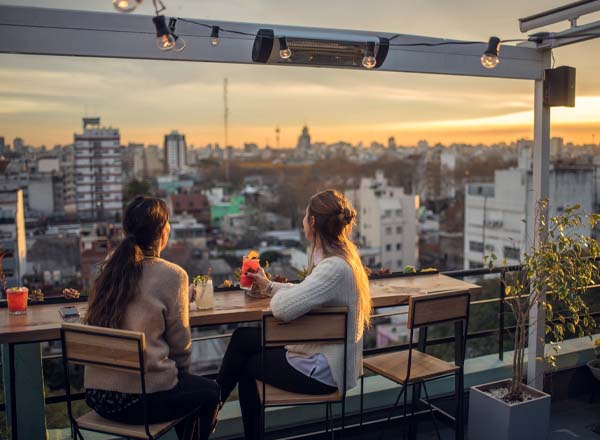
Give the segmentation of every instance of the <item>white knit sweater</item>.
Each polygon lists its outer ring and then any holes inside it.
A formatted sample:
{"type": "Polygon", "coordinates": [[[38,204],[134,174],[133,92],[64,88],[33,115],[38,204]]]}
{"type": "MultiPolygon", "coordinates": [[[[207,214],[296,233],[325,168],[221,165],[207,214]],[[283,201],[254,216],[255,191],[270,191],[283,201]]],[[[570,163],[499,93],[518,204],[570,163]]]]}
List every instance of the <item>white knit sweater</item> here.
{"type": "MultiPolygon", "coordinates": [[[[283,321],[291,321],[318,307],[337,306],[348,306],[347,363],[346,389],[352,389],[356,384],[358,378],[362,372],[362,330],[357,326],[363,324],[357,322],[358,312],[358,293],[352,269],[344,259],[335,256],[323,259],[313,270],[311,274],[301,283],[296,285],[281,285],[272,299],[270,305],[274,316],[283,321]]],[[[330,367],[332,375],[340,391],[343,391],[343,364],[344,348],[342,344],[306,344],[285,347],[290,351],[310,356],[321,352],[326,358],[330,367]]]]}

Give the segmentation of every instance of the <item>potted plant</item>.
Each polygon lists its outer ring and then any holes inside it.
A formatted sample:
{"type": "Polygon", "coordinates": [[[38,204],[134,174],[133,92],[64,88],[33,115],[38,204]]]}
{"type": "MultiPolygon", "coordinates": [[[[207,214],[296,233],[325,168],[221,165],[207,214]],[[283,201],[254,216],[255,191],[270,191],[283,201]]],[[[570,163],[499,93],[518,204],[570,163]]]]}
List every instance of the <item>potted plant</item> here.
{"type": "Polygon", "coordinates": [[[588,361],[587,365],[596,380],[600,381],[600,337],[594,341],[594,349],[595,359],[588,361]]]}
{"type": "MultiPolygon", "coordinates": [[[[490,439],[545,439],[548,433],[550,412],[550,396],[524,384],[524,366],[530,310],[540,306],[540,316],[545,312],[546,325],[544,343],[547,339],[553,350],[546,357],[552,366],[556,365],[556,354],[565,335],[585,336],[590,335],[595,323],[584,300],[589,286],[600,280],[598,265],[595,260],[600,254],[600,245],[596,240],[581,233],[582,228],[589,226],[593,229],[600,220],[600,215],[580,213],[580,205],[566,207],[559,215],[548,218],[548,200],[537,202],[535,213],[536,235],[528,251],[522,253],[520,270],[506,273],[503,277],[507,303],[514,316],[514,352],[511,378],[497,382],[471,387],[469,410],[469,440],[490,439]]],[[[483,259],[491,270],[494,266],[497,257],[493,254],[483,259]]]]}

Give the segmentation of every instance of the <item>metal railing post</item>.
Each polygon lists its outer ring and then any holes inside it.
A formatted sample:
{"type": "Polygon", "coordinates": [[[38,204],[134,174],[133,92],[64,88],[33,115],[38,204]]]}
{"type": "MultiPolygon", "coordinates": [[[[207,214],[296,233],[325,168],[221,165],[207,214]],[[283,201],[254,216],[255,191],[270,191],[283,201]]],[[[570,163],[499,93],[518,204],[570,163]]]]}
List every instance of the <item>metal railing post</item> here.
{"type": "Polygon", "coordinates": [[[503,361],[504,355],[504,344],[505,322],[504,316],[505,312],[505,298],[506,294],[505,289],[505,273],[504,271],[500,274],[499,311],[499,323],[498,346],[498,354],[499,360],[503,361]]]}

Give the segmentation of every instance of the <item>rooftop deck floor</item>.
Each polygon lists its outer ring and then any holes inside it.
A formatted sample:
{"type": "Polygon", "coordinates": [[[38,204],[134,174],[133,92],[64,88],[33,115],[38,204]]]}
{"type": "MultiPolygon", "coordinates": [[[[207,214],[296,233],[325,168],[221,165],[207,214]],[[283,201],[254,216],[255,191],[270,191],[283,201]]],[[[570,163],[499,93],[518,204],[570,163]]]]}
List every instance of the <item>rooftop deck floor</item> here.
{"type": "MultiPolygon", "coordinates": [[[[551,410],[551,424],[549,440],[600,440],[600,396],[597,396],[594,402],[590,403],[589,396],[583,396],[579,398],[553,402],[551,410]]],[[[426,417],[419,427],[418,440],[433,440],[437,439],[433,424],[426,417]]],[[[48,440],[57,440],[70,439],[70,429],[49,431],[48,440]]],[[[393,439],[398,437],[399,423],[392,423],[386,430],[385,438],[393,439]]],[[[453,430],[439,423],[442,439],[454,439],[453,430]]],[[[90,432],[85,434],[86,440],[106,440],[114,438],[90,432]]],[[[345,439],[359,439],[359,432],[347,431],[344,436],[345,439]]],[[[367,433],[363,433],[363,438],[373,438],[374,432],[378,432],[374,428],[367,433]]],[[[310,439],[320,439],[326,436],[321,436],[304,437],[310,439]]],[[[215,439],[220,438],[216,434],[215,439]]]]}

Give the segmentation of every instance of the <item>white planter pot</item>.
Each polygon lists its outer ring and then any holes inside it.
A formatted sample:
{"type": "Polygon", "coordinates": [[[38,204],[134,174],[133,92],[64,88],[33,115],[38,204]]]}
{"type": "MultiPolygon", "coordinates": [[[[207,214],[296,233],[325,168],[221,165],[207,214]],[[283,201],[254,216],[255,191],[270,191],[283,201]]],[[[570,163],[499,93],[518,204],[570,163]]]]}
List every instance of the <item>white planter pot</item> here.
{"type": "Polygon", "coordinates": [[[525,387],[535,398],[531,400],[511,405],[490,395],[486,391],[507,384],[508,380],[496,382],[470,388],[468,430],[468,440],[546,440],[549,432],[550,406],[551,400],[550,395],[526,386],[525,387]]]}
{"type": "Polygon", "coordinates": [[[600,359],[596,359],[587,362],[587,365],[595,379],[599,381],[600,381],[600,359]]]}

